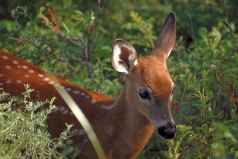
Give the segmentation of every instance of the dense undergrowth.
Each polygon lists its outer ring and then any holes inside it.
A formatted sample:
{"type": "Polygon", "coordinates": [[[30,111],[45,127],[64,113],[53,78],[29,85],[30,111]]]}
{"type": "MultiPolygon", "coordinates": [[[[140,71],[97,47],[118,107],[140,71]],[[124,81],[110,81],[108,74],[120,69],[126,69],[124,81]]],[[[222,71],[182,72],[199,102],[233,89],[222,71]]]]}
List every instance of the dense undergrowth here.
{"type": "MultiPolygon", "coordinates": [[[[161,28],[163,21],[170,10],[174,10],[177,15],[177,42],[168,61],[168,68],[176,86],[173,102],[173,112],[178,131],[175,139],[167,141],[161,138],[155,133],[145,148],[138,157],[147,159],[164,158],[238,158],[238,48],[237,17],[237,3],[232,1],[201,2],[195,1],[176,1],[169,3],[151,0],[146,3],[139,1],[135,3],[129,1],[113,7],[112,2],[107,2],[105,6],[103,0],[100,4],[89,1],[79,1],[81,6],[77,7],[73,1],[61,2],[56,6],[56,0],[48,3],[39,2],[25,6],[11,7],[11,18],[0,19],[0,47],[36,65],[60,78],[65,79],[82,87],[100,92],[114,98],[118,96],[123,87],[122,76],[113,70],[110,63],[111,46],[115,38],[123,38],[135,46],[139,56],[148,54],[152,48],[161,28]],[[113,9],[119,12],[113,13],[113,9]],[[44,7],[39,10],[39,6],[44,7]],[[51,21],[50,25],[47,20],[51,21]]],[[[29,156],[37,156],[37,158],[45,158],[42,156],[61,156],[55,150],[60,142],[51,141],[48,134],[45,130],[44,122],[50,110],[37,114],[26,115],[20,111],[11,111],[9,103],[1,105],[0,114],[0,156],[6,156],[6,158],[20,158],[25,154],[29,156]],[[22,143],[26,144],[24,148],[22,143]],[[38,144],[30,144],[33,142],[38,144]]],[[[30,112],[43,103],[32,102],[27,99],[26,104],[30,112]]],[[[67,137],[63,135],[62,139],[67,137]]]]}

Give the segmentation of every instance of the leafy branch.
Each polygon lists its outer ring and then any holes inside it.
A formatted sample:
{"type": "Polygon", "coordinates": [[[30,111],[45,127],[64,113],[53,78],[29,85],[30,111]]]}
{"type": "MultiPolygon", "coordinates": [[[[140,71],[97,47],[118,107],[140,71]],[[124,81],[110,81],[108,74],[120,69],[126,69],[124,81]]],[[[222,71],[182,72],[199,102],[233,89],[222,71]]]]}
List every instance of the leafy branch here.
{"type": "Polygon", "coordinates": [[[84,37],[80,37],[72,33],[68,27],[62,22],[62,24],[65,29],[71,36],[69,37],[65,35],[64,34],[61,30],[55,14],[53,10],[51,9],[48,10],[48,17],[42,13],[44,9],[42,7],[39,16],[42,20],[46,22],[47,26],[53,31],[60,36],[60,38],[67,42],[68,44],[73,46],[79,48],[81,53],[80,53],[74,57],[79,57],[83,60],[86,61],[87,68],[91,79],[94,81],[94,77],[92,69],[91,60],[91,58],[95,42],[97,38],[99,31],[98,29],[101,24],[101,21],[99,20],[105,6],[107,0],[102,1],[98,0],[98,11],[97,16],[93,16],[95,15],[93,14],[90,15],[90,20],[87,26],[85,26],[87,31],[86,32],[86,36],[84,37]]]}

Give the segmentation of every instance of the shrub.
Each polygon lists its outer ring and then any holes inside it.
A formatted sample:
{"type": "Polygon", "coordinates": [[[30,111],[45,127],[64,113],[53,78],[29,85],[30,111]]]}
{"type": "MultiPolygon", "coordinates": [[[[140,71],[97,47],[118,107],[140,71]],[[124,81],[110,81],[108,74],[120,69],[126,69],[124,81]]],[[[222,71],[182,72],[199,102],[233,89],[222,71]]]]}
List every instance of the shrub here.
{"type": "MultiPolygon", "coordinates": [[[[7,158],[51,158],[51,155],[55,157],[60,155],[56,152],[57,144],[51,139],[49,134],[47,131],[45,123],[47,116],[53,108],[53,100],[44,102],[38,101],[30,101],[30,94],[33,90],[26,86],[26,92],[23,93],[24,95],[22,99],[15,97],[11,97],[9,102],[1,104],[0,111],[0,128],[1,126],[0,135],[0,156],[7,158]],[[14,109],[14,104],[20,102],[26,106],[26,110],[22,111],[18,109],[14,109]],[[43,105],[48,103],[50,105],[50,109],[39,112],[38,114],[34,112],[43,105]]],[[[0,95],[1,101],[7,99],[5,92],[0,95]]]]}

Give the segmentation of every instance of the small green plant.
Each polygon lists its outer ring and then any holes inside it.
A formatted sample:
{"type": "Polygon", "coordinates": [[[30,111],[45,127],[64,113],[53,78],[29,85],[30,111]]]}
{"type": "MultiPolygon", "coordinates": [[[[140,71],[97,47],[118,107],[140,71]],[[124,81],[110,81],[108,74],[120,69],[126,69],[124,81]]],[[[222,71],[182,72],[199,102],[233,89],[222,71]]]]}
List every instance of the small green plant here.
{"type": "Polygon", "coordinates": [[[54,107],[53,103],[54,99],[47,101],[42,102],[40,101],[30,101],[30,94],[34,89],[30,89],[29,85],[25,85],[26,91],[22,93],[22,98],[17,97],[13,97],[7,96],[9,94],[2,92],[0,96],[1,102],[8,100],[10,101],[1,104],[0,109],[0,156],[4,158],[51,158],[53,157],[58,158],[60,155],[63,159],[63,155],[62,155],[55,150],[60,146],[62,147],[64,139],[68,138],[68,132],[70,128],[69,125],[67,131],[63,132],[60,138],[56,139],[51,139],[50,135],[47,131],[47,126],[44,121],[47,119],[47,115],[51,112],[54,107]],[[44,110],[36,113],[39,108],[45,104],[49,104],[49,109],[44,110]],[[13,106],[16,104],[25,105],[24,110],[21,110],[13,106]]]}

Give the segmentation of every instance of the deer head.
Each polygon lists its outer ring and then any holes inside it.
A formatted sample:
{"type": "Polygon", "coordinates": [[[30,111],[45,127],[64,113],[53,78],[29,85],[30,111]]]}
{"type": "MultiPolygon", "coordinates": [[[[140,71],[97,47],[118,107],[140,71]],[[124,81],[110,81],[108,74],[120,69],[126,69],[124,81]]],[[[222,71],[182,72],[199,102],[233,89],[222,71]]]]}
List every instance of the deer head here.
{"type": "Polygon", "coordinates": [[[132,46],[127,42],[118,38],[113,45],[112,63],[113,67],[119,72],[121,72],[125,75],[126,81],[125,87],[126,101],[129,106],[134,108],[150,121],[158,131],[161,136],[167,139],[174,137],[176,132],[176,127],[172,117],[171,109],[171,105],[173,93],[175,86],[173,82],[167,69],[166,62],[175,43],[176,37],[176,28],[175,15],[172,11],[168,16],[164,24],[157,42],[155,47],[150,55],[137,58],[137,53],[133,46],[132,46]]]}

